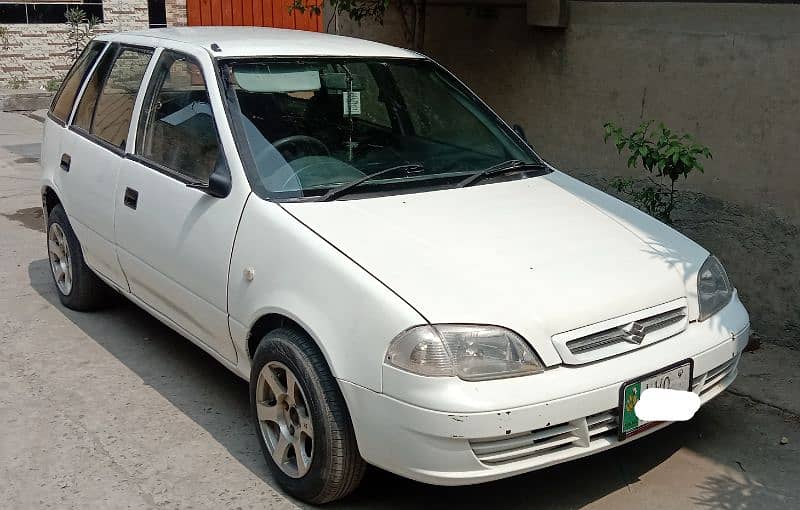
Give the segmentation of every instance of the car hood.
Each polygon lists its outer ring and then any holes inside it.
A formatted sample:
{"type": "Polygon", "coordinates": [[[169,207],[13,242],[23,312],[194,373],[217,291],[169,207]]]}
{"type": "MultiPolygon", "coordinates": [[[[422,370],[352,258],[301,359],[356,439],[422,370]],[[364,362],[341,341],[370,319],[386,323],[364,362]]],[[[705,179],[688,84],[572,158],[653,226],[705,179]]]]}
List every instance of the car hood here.
{"type": "Polygon", "coordinates": [[[695,293],[690,282],[708,254],[702,248],[661,223],[603,193],[557,171],[541,177],[421,193],[339,201],[282,204],[287,211],[393,290],[432,323],[472,323],[500,325],[516,331],[529,341],[547,365],[561,362],[550,339],[553,335],[651,307],[695,293]]]}

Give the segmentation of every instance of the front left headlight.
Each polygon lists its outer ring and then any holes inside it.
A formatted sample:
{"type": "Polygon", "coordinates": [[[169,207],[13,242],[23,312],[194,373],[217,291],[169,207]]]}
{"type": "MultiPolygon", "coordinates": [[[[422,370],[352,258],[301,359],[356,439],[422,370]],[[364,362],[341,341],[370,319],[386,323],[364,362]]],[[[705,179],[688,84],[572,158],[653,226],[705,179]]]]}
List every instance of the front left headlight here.
{"type": "Polygon", "coordinates": [[[476,381],[512,377],[532,374],[544,371],[544,365],[526,341],[512,331],[496,326],[439,324],[414,327],[399,334],[391,343],[386,355],[386,362],[391,365],[416,374],[427,376],[456,376],[467,381],[476,381]]]}
{"type": "Polygon", "coordinates": [[[698,274],[697,289],[699,304],[699,315],[698,320],[703,321],[720,310],[730,302],[733,294],[733,288],[725,270],[719,260],[715,256],[711,255],[705,261],[698,274]]]}

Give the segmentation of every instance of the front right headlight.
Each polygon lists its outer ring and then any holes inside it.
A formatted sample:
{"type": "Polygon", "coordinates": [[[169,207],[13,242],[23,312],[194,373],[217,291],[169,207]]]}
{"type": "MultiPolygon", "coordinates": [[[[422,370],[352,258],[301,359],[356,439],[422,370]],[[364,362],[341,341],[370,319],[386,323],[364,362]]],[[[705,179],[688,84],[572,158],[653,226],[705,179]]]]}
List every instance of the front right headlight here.
{"type": "Polygon", "coordinates": [[[711,255],[705,261],[698,274],[697,289],[699,304],[699,315],[698,320],[703,321],[720,310],[730,302],[733,294],[733,288],[725,270],[719,260],[715,256],[711,255]]]}
{"type": "Polygon", "coordinates": [[[414,327],[401,333],[391,342],[385,359],[388,364],[419,375],[439,377],[446,376],[456,376],[467,381],[476,381],[520,376],[534,374],[544,370],[544,365],[528,343],[517,334],[507,329],[495,326],[481,325],[435,324],[414,327]]]}

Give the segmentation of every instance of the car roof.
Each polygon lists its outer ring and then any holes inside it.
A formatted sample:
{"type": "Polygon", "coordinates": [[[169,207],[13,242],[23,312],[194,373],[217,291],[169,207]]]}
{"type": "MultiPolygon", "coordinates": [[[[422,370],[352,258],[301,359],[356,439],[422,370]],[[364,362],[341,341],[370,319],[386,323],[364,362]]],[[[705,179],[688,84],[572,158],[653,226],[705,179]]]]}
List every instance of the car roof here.
{"type": "Polygon", "coordinates": [[[366,57],[421,58],[419,53],[367,40],[322,33],[297,30],[256,27],[174,27],[108,34],[98,36],[98,40],[118,41],[152,39],[154,44],[158,44],[157,39],[178,42],[203,48],[216,57],[285,56],[345,56],[366,57]],[[212,50],[212,44],[217,47],[212,50]]]}

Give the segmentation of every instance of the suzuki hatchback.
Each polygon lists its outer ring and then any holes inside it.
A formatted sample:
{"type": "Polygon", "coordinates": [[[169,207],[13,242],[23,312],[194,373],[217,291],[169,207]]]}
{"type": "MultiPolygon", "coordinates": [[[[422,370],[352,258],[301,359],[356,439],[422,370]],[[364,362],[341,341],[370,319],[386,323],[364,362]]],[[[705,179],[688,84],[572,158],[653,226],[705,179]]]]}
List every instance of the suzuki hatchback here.
{"type": "Polygon", "coordinates": [[[113,289],[191,340],[249,383],[253,423],[270,470],[289,494],[318,504],[346,496],[357,486],[368,463],[415,480],[442,485],[473,484],[527,472],[631,442],[667,424],[640,420],[633,408],[641,392],[652,386],[696,393],[704,403],[732,383],[748,333],[749,318],[719,261],[697,244],[641,212],[558,171],[538,157],[519,130],[511,128],[454,76],[421,54],[368,41],[308,32],[253,28],[186,28],[103,35],[88,43],[54,99],[44,130],[42,191],[50,266],[63,305],[85,311],[104,305],[113,289]]]}

